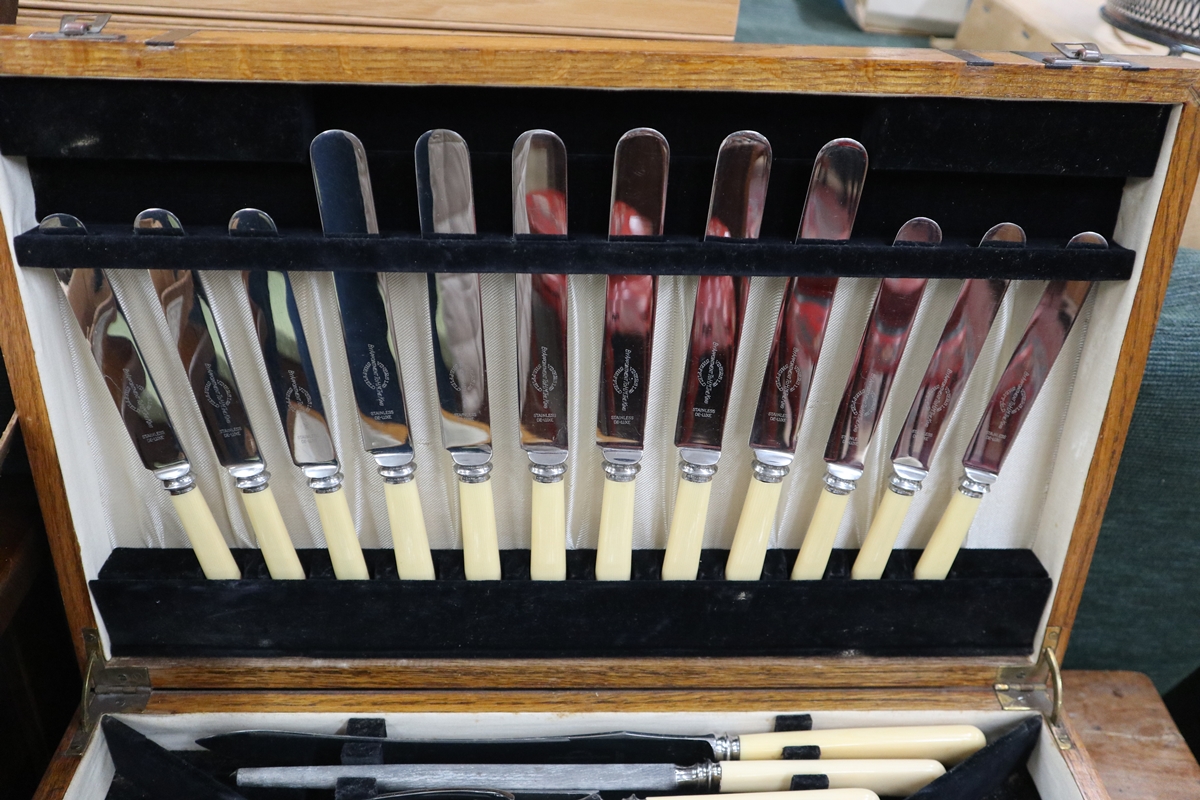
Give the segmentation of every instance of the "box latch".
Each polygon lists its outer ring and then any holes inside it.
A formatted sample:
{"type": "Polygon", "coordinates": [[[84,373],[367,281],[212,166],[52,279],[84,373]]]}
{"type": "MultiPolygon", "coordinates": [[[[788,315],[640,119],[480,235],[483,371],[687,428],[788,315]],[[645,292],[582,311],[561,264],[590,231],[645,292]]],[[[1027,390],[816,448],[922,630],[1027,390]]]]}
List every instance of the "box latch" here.
{"type": "Polygon", "coordinates": [[[1106,56],[1102,54],[1097,44],[1088,42],[1075,42],[1071,43],[1052,43],[1062,56],[1047,55],[1041,59],[1047,68],[1060,69],[1069,69],[1075,66],[1099,66],[1118,67],[1126,71],[1147,71],[1149,67],[1133,63],[1111,56],[1106,56]]]}
{"type": "Polygon", "coordinates": [[[30,39],[46,39],[53,40],[72,39],[94,41],[124,41],[126,37],[122,34],[106,34],[102,32],[104,28],[111,18],[111,14],[84,15],[74,14],[64,14],[61,19],[58,32],[37,31],[30,35],[30,39]]]}
{"type": "Polygon", "coordinates": [[[1037,711],[1045,717],[1060,749],[1069,751],[1074,746],[1063,722],[1063,691],[1060,667],[1053,647],[1045,646],[1038,661],[1031,666],[1000,667],[994,689],[1001,708],[1011,711],[1037,711]]]}
{"type": "Polygon", "coordinates": [[[82,631],[87,658],[82,691],[80,724],[67,751],[68,755],[82,755],[101,717],[110,713],[137,713],[145,710],[151,691],[149,670],[141,667],[110,667],[104,656],[99,634],[96,629],[87,628],[82,631]]]}

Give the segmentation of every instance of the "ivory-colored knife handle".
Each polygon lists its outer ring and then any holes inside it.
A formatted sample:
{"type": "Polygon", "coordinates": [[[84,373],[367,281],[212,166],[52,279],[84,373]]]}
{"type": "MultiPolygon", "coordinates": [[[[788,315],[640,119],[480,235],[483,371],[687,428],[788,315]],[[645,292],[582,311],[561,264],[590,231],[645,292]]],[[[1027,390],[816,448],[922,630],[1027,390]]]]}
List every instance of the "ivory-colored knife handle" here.
{"type": "MultiPolygon", "coordinates": [[[[767,792],[723,794],[724,800],[879,800],[879,796],[875,792],[865,789],[853,788],[851,789],[839,789],[767,792]]],[[[695,795],[655,796],[651,795],[646,800],[695,800],[695,795]]]]}
{"type": "Polygon", "coordinates": [[[271,489],[268,485],[259,491],[243,492],[241,497],[260,549],[271,577],[277,580],[300,580],[306,577],[271,489]]]}
{"type": "Polygon", "coordinates": [[[420,499],[415,479],[400,483],[384,482],[384,493],[399,577],[404,580],[434,580],[435,574],[420,499]]]}
{"type": "Polygon", "coordinates": [[[696,580],[704,537],[706,518],[713,481],[693,482],[680,477],[662,570],[662,580],[696,580]]]}
{"type": "Polygon", "coordinates": [[[835,494],[827,490],[822,490],[818,503],[791,574],[792,580],[819,580],[823,578],[835,539],[850,498],[849,494],[835,494]]]}
{"type": "Polygon", "coordinates": [[[739,736],[740,760],[766,760],[781,759],[784,747],[819,746],[821,759],[906,759],[911,758],[932,759],[945,763],[958,763],[986,745],[986,737],[977,727],[969,725],[930,725],[869,728],[860,728],[745,734],[739,736]]]}
{"type": "Polygon", "coordinates": [[[940,580],[945,579],[964,541],[982,498],[969,497],[960,491],[956,491],[926,547],[914,570],[914,578],[921,580],[940,580]]]}
{"type": "Polygon", "coordinates": [[[501,573],[498,539],[491,481],[470,482],[458,481],[465,571],[467,580],[501,580],[501,573]]]}
{"type": "Polygon", "coordinates": [[[720,762],[721,771],[720,790],[721,794],[743,792],[775,792],[789,790],[793,775],[824,775],[829,778],[829,789],[852,788],[864,788],[881,795],[905,797],[917,791],[944,773],[945,769],[940,762],[930,759],[838,759],[832,760],[726,761],[720,762]]]}
{"type": "Polygon", "coordinates": [[[566,580],[566,540],[565,481],[543,482],[534,480],[532,484],[531,501],[531,557],[530,574],[532,580],[566,580]]]}
{"type": "Polygon", "coordinates": [[[851,574],[852,579],[866,579],[871,580],[881,578],[889,558],[894,548],[897,537],[913,500],[913,495],[902,495],[889,489],[886,490],[852,569],[851,574]]]}
{"type": "Polygon", "coordinates": [[[597,580],[629,580],[631,575],[633,519],[636,480],[618,482],[606,478],[604,484],[595,570],[597,580]]]}
{"type": "Polygon", "coordinates": [[[369,574],[357,536],[346,498],[345,491],[340,485],[334,492],[315,492],[314,496],[323,532],[335,575],[340,580],[369,580],[369,574]]]}
{"type": "Polygon", "coordinates": [[[747,492],[726,565],[725,576],[727,580],[755,581],[761,577],[764,562],[774,524],[776,512],[782,489],[782,482],[769,483],[752,478],[747,492]]]}
{"type": "Polygon", "coordinates": [[[198,486],[182,494],[170,494],[172,503],[183,526],[206,578],[216,580],[237,580],[241,578],[241,573],[219,528],[198,486]]]}

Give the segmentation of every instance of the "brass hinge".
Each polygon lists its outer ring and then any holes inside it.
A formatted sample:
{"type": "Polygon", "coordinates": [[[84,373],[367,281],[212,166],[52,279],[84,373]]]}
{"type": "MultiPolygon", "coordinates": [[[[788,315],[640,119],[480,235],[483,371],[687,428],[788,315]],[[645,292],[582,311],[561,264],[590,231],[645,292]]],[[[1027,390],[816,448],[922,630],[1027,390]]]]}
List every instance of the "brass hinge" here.
{"type": "Polygon", "coordinates": [[[1069,751],[1074,746],[1063,722],[1063,693],[1061,672],[1055,650],[1061,632],[1061,628],[1048,628],[1040,656],[1036,664],[1000,668],[993,688],[1002,709],[1012,711],[1037,711],[1045,717],[1060,749],[1069,751]]]}
{"type": "Polygon", "coordinates": [[[37,31],[30,35],[30,39],[43,39],[60,40],[64,39],[113,42],[126,40],[125,34],[106,34],[102,32],[104,28],[111,18],[111,14],[82,15],[76,14],[65,14],[61,17],[59,31],[53,32],[37,31]]]}
{"type": "Polygon", "coordinates": [[[96,629],[88,628],[83,630],[83,637],[87,658],[82,691],[80,724],[68,750],[68,755],[82,755],[101,717],[110,713],[137,713],[145,710],[151,691],[149,669],[138,667],[110,667],[105,659],[99,634],[96,629]]]}

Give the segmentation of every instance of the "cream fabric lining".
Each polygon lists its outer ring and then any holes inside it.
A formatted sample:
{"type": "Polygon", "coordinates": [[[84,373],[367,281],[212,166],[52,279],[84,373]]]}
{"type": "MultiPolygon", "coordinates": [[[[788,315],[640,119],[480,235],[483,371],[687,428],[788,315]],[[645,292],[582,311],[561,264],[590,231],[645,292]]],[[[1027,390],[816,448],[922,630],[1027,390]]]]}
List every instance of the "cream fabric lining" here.
{"type": "MultiPolygon", "coordinates": [[[[745,712],[535,713],[382,713],[370,715],[384,719],[390,736],[441,738],[525,737],[622,730],[670,733],[679,735],[742,734],[771,731],[775,713],[812,713],[814,729],[908,725],[975,724],[991,741],[1036,712],[892,710],[860,711],[813,711],[809,709],[779,709],[773,713],[745,712]]],[[[163,746],[174,750],[197,749],[196,738],[239,730],[281,730],[316,733],[344,733],[347,719],[362,713],[207,713],[118,715],[120,719],[163,746]]],[[[1048,800],[1084,800],[1081,793],[1047,726],[1043,726],[1042,735],[1027,764],[1040,795],[1048,800]]],[[[107,792],[113,771],[103,736],[94,736],[66,793],[66,800],[101,800],[107,792]]]]}
{"type": "MultiPolygon", "coordinates": [[[[112,547],[185,547],[186,538],[161,487],[139,462],[52,274],[40,269],[17,270],[88,578],[94,578],[112,547]]],[[[1056,576],[1076,509],[1042,515],[1079,354],[1092,366],[1079,387],[1088,398],[1107,398],[1136,283],[1101,285],[1105,322],[1092,354],[1088,303],[1010,455],[1000,481],[982,505],[966,546],[1041,549],[1038,532],[1049,529],[1064,542],[1049,547],[1051,573],[1056,576]]],[[[374,461],[361,447],[331,275],[296,272],[292,277],[346,480],[348,498],[364,547],[390,547],[390,530],[374,461]]],[[[634,543],[639,548],[664,547],[678,476],[673,434],[695,278],[660,279],[643,471],[638,477],[634,543]]],[[[459,547],[457,496],[450,460],[440,445],[424,275],[389,275],[398,348],[416,445],[417,479],[432,547],[459,547]]],[[[838,289],[795,460],[781,500],[772,546],[798,547],[821,488],[824,445],[878,282],[845,278],[838,289]]],[[[255,546],[233,481],[217,464],[146,273],[114,273],[113,280],[208,502],[232,546],[255,546]]],[[[297,547],[323,546],[311,493],[290,459],[267,387],[238,274],[210,273],[205,279],[285,519],[297,547]]],[[[570,283],[571,452],[566,477],[569,546],[594,547],[603,477],[593,438],[604,293],[602,276],[572,276],[570,283]]],[[[530,477],[517,438],[513,281],[509,275],[485,275],[482,280],[495,457],[493,477],[501,547],[528,546],[530,477]]],[[[899,546],[922,546],[927,539],[962,474],[959,461],[981,412],[1044,287],[1040,282],[1013,283],[903,530],[899,546]]],[[[749,479],[750,455],[746,443],[784,280],[754,279],[722,455],[708,518],[706,547],[729,546],[749,479]]],[[[838,546],[857,547],[865,534],[890,472],[889,451],[959,288],[959,281],[931,281],[860,481],[838,535],[838,546]]],[[[0,209],[10,236],[35,226],[31,184],[22,159],[5,158],[0,171],[0,209]]],[[[1131,182],[1126,194],[1141,208],[1140,216],[1123,209],[1124,230],[1117,239],[1144,252],[1173,136],[1173,121],[1155,179],[1131,182]]],[[[1072,471],[1089,459],[1105,403],[1096,400],[1072,429],[1072,471]]]]}

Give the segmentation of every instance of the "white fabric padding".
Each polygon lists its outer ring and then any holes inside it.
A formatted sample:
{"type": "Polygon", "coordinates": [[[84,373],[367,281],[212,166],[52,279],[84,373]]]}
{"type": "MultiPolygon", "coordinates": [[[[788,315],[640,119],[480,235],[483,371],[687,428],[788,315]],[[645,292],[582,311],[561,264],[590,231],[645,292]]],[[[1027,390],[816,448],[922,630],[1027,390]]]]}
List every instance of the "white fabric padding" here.
{"type": "MultiPolygon", "coordinates": [[[[966,543],[973,548],[1034,548],[1057,580],[1116,365],[1174,134],[1175,113],[1155,178],[1129,182],[1116,240],[1139,251],[1134,282],[1103,284],[1083,313],[1007,460],[999,481],[983,503],[966,543]],[[1068,466],[1058,469],[1059,434],[1067,426],[1068,466]],[[1076,364],[1084,365],[1073,393],[1089,400],[1068,410],[1076,364]],[[1054,494],[1056,508],[1047,511],[1048,491],[1070,477],[1054,494]]],[[[187,540],[160,485],[140,464],[52,274],[35,268],[17,271],[87,577],[93,579],[113,547],[183,547],[187,540]]],[[[390,547],[389,524],[374,460],[362,449],[331,274],[293,273],[292,278],[345,479],[348,500],[364,547],[390,547]]],[[[678,457],[673,438],[696,279],[660,278],[643,467],[637,481],[634,543],[637,548],[664,548],[677,481],[678,457]]],[[[399,357],[416,449],[417,479],[431,546],[459,548],[457,493],[450,459],[441,446],[424,275],[396,274],[388,277],[399,357]]],[[[841,280],[790,474],[784,485],[772,546],[798,547],[820,492],[825,443],[879,282],[874,279],[841,280]]],[[[235,486],[216,461],[146,272],[113,274],[113,282],[213,513],[233,547],[255,546],[235,486]]],[[[271,483],[296,547],[320,547],[323,542],[311,493],[290,458],[269,391],[239,273],[206,274],[205,279],[239,385],[272,477],[271,483]]],[[[566,491],[569,547],[595,547],[603,477],[594,440],[605,282],[600,276],[571,276],[569,299],[570,452],[566,491]]],[[[530,490],[526,456],[518,447],[514,293],[511,275],[484,275],[482,283],[495,470],[492,475],[501,547],[528,547],[530,490]]],[[[1039,281],[1012,284],[975,369],[943,435],[931,472],[900,533],[898,547],[923,546],[961,477],[960,460],[988,398],[1045,286],[1039,281]]],[[[733,386],[723,454],[713,488],[704,546],[729,547],[750,476],[749,433],[784,281],[754,278],[733,386]]],[[[857,547],[865,535],[891,471],[888,456],[960,286],[957,280],[930,281],[860,481],[838,534],[837,547],[857,547]]],[[[8,158],[0,170],[0,212],[10,237],[35,225],[30,178],[22,160],[8,158]]]]}

